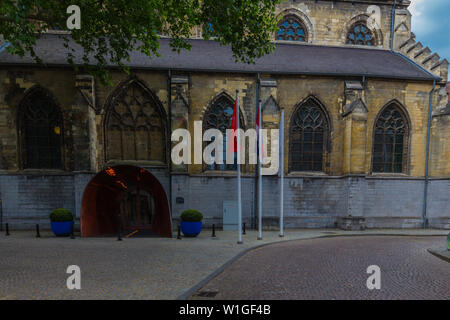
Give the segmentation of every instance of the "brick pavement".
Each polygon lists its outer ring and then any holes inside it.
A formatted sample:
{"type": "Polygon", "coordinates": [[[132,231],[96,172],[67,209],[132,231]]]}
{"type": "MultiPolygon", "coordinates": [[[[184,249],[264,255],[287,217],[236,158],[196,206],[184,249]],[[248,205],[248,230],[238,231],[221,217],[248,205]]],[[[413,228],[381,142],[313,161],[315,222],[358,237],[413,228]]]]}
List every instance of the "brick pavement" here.
{"type": "Polygon", "coordinates": [[[217,239],[212,241],[209,230],[205,230],[196,238],[171,239],[163,238],[130,238],[120,242],[113,238],[78,238],[74,240],[67,238],[57,238],[42,230],[42,238],[36,239],[33,231],[11,231],[9,238],[0,233],[0,299],[175,299],[203,280],[239,254],[258,245],[282,240],[303,239],[327,236],[365,234],[439,234],[444,238],[447,232],[436,230],[377,230],[361,232],[346,232],[338,230],[309,230],[287,230],[285,238],[279,238],[276,231],[264,231],[262,241],[256,241],[256,231],[247,231],[243,245],[236,245],[236,232],[217,231],[217,239]],[[79,265],[82,273],[81,290],[72,292],[66,288],[66,267],[73,264],[79,265]]]}
{"type": "MultiPolygon", "coordinates": [[[[450,299],[450,264],[433,256],[426,249],[443,243],[445,237],[393,237],[389,236],[383,237],[369,236],[367,237],[340,237],[278,243],[253,250],[237,260],[229,267],[198,291],[202,292],[217,293],[214,299],[235,299],[239,300],[260,299],[450,299]],[[366,272],[369,265],[378,265],[381,270],[381,290],[369,290],[365,284],[369,276],[366,272]]],[[[193,295],[191,299],[206,299],[193,295]]]]}

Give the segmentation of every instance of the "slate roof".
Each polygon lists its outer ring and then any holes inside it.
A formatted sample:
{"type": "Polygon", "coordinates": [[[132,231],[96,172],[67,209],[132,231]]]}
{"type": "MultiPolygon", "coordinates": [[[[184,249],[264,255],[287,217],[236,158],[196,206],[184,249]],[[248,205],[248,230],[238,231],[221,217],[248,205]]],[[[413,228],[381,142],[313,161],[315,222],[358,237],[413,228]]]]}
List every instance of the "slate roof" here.
{"type": "MultiPolygon", "coordinates": [[[[431,80],[440,78],[429,73],[412,62],[401,54],[382,49],[369,49],[358,47],[340,47],[304,44],[277,43],[274,52],[257,60],[255,64],[236,63],[229,46],[222,46],[217,42],[198,39],[189,40],[192,45],[191,51],[183,50],[179,54],[171,49],[169,45],[169,39],[160,39],[160,57],[150,58],[136,50],[131,53],[131,61],[124,63],[132,68],[140,68],[145,69],[220,72],[255,73],[310,75],[343,76],[360,76],[412,80],[431,80]]],[[[45,64],[52,66],[67,66],[66,57],[68,50],[62,45],[62,41],[57,34],[47,34],[37,41],[35,51],[45,64]]],[[[18,64],[23,65],[36,64],[29,55],[22,58],[16,55],[11,55],[4,50],[0,55],[0,65],[18,64]]],[[[75,63],[81,65],[82,49],[76,45],[75,63]]]]}

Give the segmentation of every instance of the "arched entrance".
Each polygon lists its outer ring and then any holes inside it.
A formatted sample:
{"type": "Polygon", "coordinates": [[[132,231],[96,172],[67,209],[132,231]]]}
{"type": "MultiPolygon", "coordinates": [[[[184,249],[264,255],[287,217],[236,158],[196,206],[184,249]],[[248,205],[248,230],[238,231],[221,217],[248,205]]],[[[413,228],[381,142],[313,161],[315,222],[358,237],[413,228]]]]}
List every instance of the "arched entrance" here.
{"type": "Polygon", "coordinates": [[[131,232],[137,230],[150,234],[168,237],[172,236],[169,206],[166,194],[161,184],[151,173],[144,169],[127,165],[118,165],[120,166],[109,167],[97,174],[88,184],[83,194],[81,216],[81,230],[82,236],[96,236],[117,234],[119,222],[122,230],[131,232]]]}

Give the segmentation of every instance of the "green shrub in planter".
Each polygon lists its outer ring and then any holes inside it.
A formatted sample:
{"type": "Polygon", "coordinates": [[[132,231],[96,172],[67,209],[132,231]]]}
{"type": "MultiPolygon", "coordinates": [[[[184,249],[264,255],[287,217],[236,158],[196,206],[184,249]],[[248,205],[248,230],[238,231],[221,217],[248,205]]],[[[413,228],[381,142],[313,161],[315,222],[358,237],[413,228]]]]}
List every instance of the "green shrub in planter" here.
{"type": "Polygon", "coordinates": [[[61,208],[57,209],[56,209],[51,212],[50,217],[51,222],[64,222],[73,221],[74,219],[73,215],[69,210],[61,208]]]}
{"type": "Polygon", "coordinates": [[[198,211],[193,209],[189,209],[184,211],[183,211],[180,218],[181,218],[181,221],[188,222],[198,222],[202,221],[203,217],[202,213],[201,213],[198,211]]]}

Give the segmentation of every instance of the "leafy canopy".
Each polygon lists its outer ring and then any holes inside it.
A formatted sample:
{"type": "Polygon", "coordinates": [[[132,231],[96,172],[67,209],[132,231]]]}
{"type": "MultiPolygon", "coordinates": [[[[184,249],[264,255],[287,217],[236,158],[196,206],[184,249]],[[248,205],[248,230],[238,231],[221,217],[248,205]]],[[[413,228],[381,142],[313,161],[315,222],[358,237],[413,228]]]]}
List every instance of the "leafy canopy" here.
{"type": "Polygon", "coordinates": [[[176,51],[183,49],[191,49],[187,39],[192,36],[196,27],[201,26],[205,40],[212,38],[224,45],[230,45],[236,60],[246,63],[253,63],[255,59],[272,51],[271,36],[276,30],[275,5],[281,0],[0,0],[0,35],[11,44],[7,49],[10,53],[22,56],[29,53],[37,62],[41,61],[33,49],[37,39],[47,30],[67,30],[67,20],[70,15],[66,11],[69,5],[78,5],[81,10],[81,28],[72,30],[70,34],[62,35],[65,45],[68,49],[67,61],[78,68],[74,62],[74,47],[79,45],[84,49],[82,59],[84,68],[104,81],[108,79],[106,67],[109,63],[118,64],[124,71],[129,72],[124,62],[129,60],[131,50],[138,50],[150,57],[158,55],[159,44],[158,39],[163,35],[170,38],[170,45],[176,51]]]}

